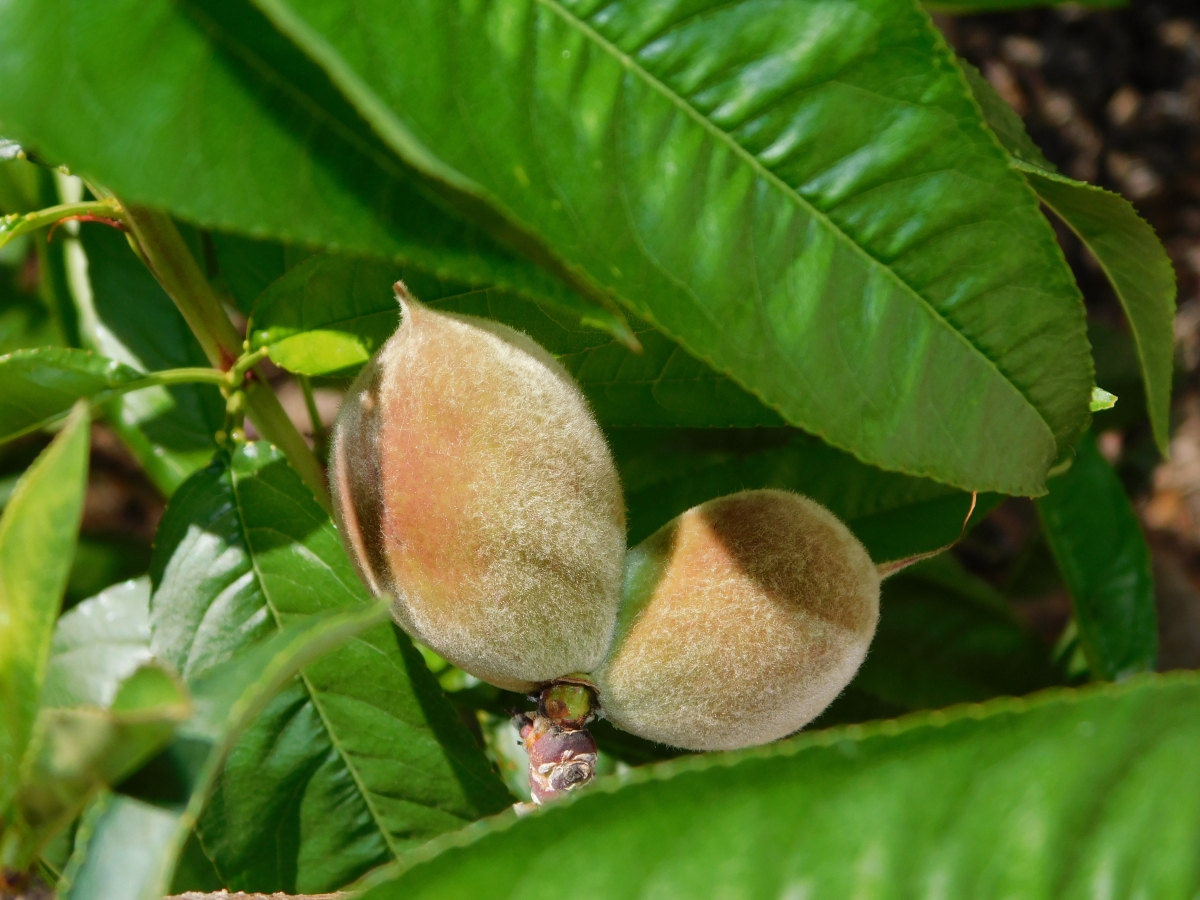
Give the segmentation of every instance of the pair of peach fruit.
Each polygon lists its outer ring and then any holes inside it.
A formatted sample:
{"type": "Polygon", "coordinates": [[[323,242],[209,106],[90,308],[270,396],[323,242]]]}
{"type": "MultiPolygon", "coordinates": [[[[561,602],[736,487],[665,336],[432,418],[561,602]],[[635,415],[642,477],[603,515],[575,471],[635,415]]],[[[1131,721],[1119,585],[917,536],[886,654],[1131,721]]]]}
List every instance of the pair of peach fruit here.
{"type": "Polygon", "coordinates": [[[590,714],[589,697],[615,726],[650,740],[693,750],[733,749],[772,741],[805,726],[840,693],[863,661],[878,619],[879,573],[860,543],[834,514],[804,496],[777,490],[748,491],[710,501],[685,512],[634,548],[626,549],[624,504],[619,477],[603,434],[578,386],[555,358],[525,335],[493,321],[435,311],[416,302],[399,283],[402,324],[364,369],[347,396],[334,431],[330,471],[339,530],[362,579],[375,594],[392,597],[394,620],[410,634],[465,671],[504,689],[542,693],[541,724],[529,720],[529,731],[582,728],[590,714]],[[585,689],[584,710],[564,711],[562,686],[585,689]]]}

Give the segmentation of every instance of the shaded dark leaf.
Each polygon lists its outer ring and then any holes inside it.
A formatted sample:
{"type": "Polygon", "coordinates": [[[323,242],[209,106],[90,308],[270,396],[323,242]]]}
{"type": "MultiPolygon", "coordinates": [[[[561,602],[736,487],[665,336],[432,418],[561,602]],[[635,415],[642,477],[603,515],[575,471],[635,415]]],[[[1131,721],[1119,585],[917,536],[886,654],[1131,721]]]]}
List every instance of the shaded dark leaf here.
{"type": "Polygon", "coordinates": [[[1036,501],[1046,537],[1072,598],[1081,644],[1094,676],[1112,680],[1153,668],[1157,657],[1157,620],[1151,559],[1138,518],[1115,471],[1100,453],[1092,436],[1088,434],[1080,443],[1072,467],[1050,481],[1050,493],[1036,501]]]}

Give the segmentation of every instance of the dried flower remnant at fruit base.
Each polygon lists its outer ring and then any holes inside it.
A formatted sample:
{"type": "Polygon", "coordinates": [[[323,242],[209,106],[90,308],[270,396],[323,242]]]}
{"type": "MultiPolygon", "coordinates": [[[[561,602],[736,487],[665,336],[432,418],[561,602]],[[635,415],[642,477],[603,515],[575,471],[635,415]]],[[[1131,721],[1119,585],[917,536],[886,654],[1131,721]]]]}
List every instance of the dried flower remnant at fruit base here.
{"type": "Polygon", "coordinates": [[[595,716],[592,688],[584,684],[567,682],[548,686],[539,694],[537,711],[519,713],[514,716],[514,724],[529,755],[530,789],[534,804],[540,805],[547,801],[591,782],[594,778],[598,751],[596,743],[586,726],[595,716]]]}

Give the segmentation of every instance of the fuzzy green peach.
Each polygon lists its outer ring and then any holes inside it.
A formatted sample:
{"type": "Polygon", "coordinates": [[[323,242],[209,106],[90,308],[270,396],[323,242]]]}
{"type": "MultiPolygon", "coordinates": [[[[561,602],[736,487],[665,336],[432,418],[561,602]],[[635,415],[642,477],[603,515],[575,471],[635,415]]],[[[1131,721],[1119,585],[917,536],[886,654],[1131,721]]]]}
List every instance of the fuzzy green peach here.
{"type": "Polygon", "coordinates": [[[847,685],[864,659],[878,620],[879,574],[864,548],[840,520],[822,506],[798,494],[763,489],[722,497],[688,510],[630,551],[627,558],[623,604],[614,644],[602,665],[593,674],[604,716],[624,730],[654,741],[695,750],[733,749],[769,742],[794,732],[815,718],[847,685]]]}
{"type": "Polygon", "coordinates": [[[394,619],[413,636],[470,674],[507,689],[522,690],[597,666],[610,643],[619,604],[625,520],[622,492],[610,451],[582,393],[558,361],[524,334],[492,321],[434,311],[415,301],[399,283],[402,325],[364,369],[346,397],[333,432],[330,473],[339,530],[361,576],[375,594],[392,596],[394,619]]]}

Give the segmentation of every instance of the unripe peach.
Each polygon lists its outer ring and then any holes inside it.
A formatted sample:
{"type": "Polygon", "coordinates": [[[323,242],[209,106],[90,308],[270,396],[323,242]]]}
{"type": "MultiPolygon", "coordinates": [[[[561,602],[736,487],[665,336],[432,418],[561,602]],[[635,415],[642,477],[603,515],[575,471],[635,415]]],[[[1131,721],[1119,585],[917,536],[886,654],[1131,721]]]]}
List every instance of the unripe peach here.
{"type": "Polygon", "coordinates": [[[685,512],[629,552],[626,565],[625,594],[613,648],[594,675],[603,714],[621,729],[654,741],[695,750],[733,749],[768,742],[792,733],[816,717],[850,681],[865,656],[878,619],[879,576],[866,551],[840,520],[817,503],[793,493],[762,489],[715,499],[685,512]]]}
{"type": "Polygon", "coordinates": [[[397,283],[403,323],[360,374],[346,398],[334,431],[330,471],[339,530],[364,580],[374,593],[394,597],[393,617],[408,632],[469,673],[502,687],[520,690],[598,665],[610,643],[619,604],[625,520],[621,489],[610,451],[581,391],[555,359],[525,335],[492,321],[432,311],[416,301],[397,283]]]}

